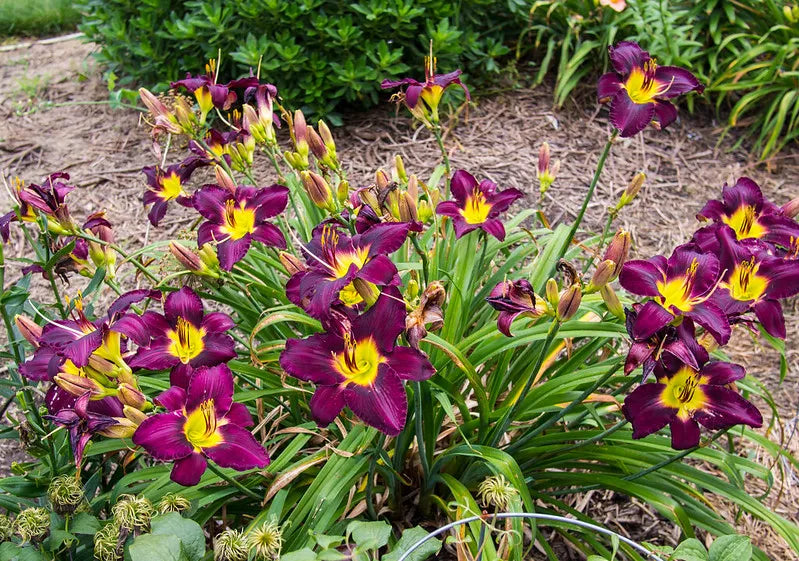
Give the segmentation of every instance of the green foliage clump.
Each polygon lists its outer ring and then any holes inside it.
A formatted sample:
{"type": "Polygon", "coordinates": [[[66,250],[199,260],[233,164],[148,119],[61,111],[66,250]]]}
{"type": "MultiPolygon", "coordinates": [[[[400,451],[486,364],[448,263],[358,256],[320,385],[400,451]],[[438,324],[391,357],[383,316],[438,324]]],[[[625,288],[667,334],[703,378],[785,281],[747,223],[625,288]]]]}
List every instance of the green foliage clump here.
{"type": "Polygon", "coordinates": [[[75,29],[82,16],[72,1],[67,0],[34,0],[24,3],[24,9],[20,0],[0,0],[0,37],[27,35],[33,35],[40,36],[75,29]]]}
{"type": "Polygon", "coordinates": [[[490,0],[471,0],[456,3],[439,0],[362,0],[358,2],[339,2],[328,0],[239,0],[223,3],[216,0],[197,0],[178,3],[162,0],[134,4],[124,0],[83,0],[81,7],[86,15],[80,29],[101,46],[99,61],[120,78],[119,84],[130,87],[180,79],[185,68],[200,68],[221,50],[224,79],[235,78],[259,67],[261,77],[278,85],[282,97],[289,103],[320,114],[328,114],[343,103],[364,107],[377,104],[381,80],[401,78],[409,73],[423,79],[422,62],[432,40],[441,68],[463,67],[481,75],[497,73],[508,50],[504,45],[505,29],[511,27],[516,34],[521,24],[508,6],[520,1],[497,3],[490,0]]]}

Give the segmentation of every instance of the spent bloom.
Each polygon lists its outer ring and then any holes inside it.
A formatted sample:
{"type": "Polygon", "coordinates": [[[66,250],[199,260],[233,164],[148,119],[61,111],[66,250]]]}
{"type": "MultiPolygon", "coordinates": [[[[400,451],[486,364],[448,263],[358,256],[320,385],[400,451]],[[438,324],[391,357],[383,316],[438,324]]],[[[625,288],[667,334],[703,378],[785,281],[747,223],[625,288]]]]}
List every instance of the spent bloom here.
{"type": "Polygon", "coordinates": [[[609,48],[609,55],[614,71],[600,77],[597,87],[598,100],[603,103],[610,101],[610,120],[614,127],[619,130],[622,137],[630,137],[642,131],[651,123],[658,129],[665,128],[677,118],[677,109],[667,100],[692,91],[703,92],[704,86],[687,70],[672,66],[658,66],[654,59],[636,43],[625,41],[609,48]]]}
{"type": "Polygon", "coordinates": [[[511,325],[516,318],[521,317],[538,318],[546,314],[548,309],[545,301],[534,293],[532,285],[525,278],[514,281],[503,281],[497,284],[486,299],[491,306],[500,312],[498,318],[498,330],[508,337],[512,336],[510,329],[511,325]]]}
{"type": "Polygon", "coordinates": [[[134,443],[142,447],[156,459],[175,462],[170,477],[179,484],[189,486],[197,484],[205,471],[209,459],[222,467],[228,467],[241,471],[269,465],[269,457],[266,451],[246,428],[253,425],[252,417],[244,405],[233,402],[234,385],[232,372],[225,364],[200,368],[194,371],[188,383],[188,389],[173,385],[154,400],[168,411],[154,415],[142,422],[133,437],[134,443]]]}
{"type": "Polygon", "coordinates": [[[653,334],[647,337],[636,336],[635,329],[636,323],[644,305],[637,303],[626,310],[626,327],[632,342],[625,362],[624,373],[629,374],[639,366],[643,367],[643,382],[647,379],[661,360],[671,359],[698,369],[699,365],[694,356],[698,353],[693,321],[685,317],[678,327],[666,325],[653,334]]]}
{"type": "Polygon", "coordinates": [[[365,313],[352,319],[342,315],[334,317],[328,332],[314,335],[302,340],[289,338],[280,359],[280,366],[293,377],[316,383],[316,390],[310,402],[311,412],[318,425],[325,426],[332,422],[345,406],[366,423],[391,436],[399,434],[405,425],[407,413],[407,400],[403,380],[421,381],[428,378],[436,372],[424,353],[412,348],[396,345],[397,338],[405,329],[405,303],[396,288],[391,287],[384,291],[373,306],[365,313]]]}
{"type": "Polygon", "coordinates": [[[198,233],[198,247],[208,244],[215,245],[221,269],[228,271],[245,256],[252,242],[257,241],[271,247],[286,248],[285,238],[279,229],[267,220],[276,216],[284,210],[288,201],[288,188],[276,184],[265,188],[238,186],[234,192],[214,185],[205,186],[193,195],[194,208],[207,220],[201,224],[198,233]]]}
{"type": "Polygon", "coordinates": [[[55,511],[60,514],[72,514],[84,500],[84,491],[80,479],[75,476],[69,475],[61,475],[53,478],[48,488],[47,496],[55,511]]]}
{"type": "Polygon", "coordinates": [[[249,553],[249,540],[242,530],[229,529],[225,530],[216,536],[213,546],[214,556],[214,561],[247,561],[249,553]]]}
{"type": "Polygon", "coordinates": [[[452,217],[457,239],[468,233],[479,228],[501,241],[505,239],[505,231],[504,226],[498,218],[499,214],[509,208],[512,203],[523,196],[522,192],[515,188],[511,188],[500,191],[494,183],[487,179],[479,183],[472,175],[463,170],[459,170],[454,173],[451,182],[451,190],[454,200],[444,201],[438,204],[436,208],[436,214],[452,217]]]}

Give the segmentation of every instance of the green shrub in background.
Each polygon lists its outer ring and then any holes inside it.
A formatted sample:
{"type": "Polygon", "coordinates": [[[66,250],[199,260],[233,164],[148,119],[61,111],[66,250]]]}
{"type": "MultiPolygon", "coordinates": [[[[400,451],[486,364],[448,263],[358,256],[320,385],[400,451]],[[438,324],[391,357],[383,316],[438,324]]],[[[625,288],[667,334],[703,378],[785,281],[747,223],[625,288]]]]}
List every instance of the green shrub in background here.
{"type": "Polygon", "coordinates": [[[260,65],[262,77],[277,84],[285,101],[313,112],[328,115],[343,104],[366,107],[377,104],[380,80],[404,77],[407,73],[423,76],[422,63],[431,39],[441,68],[461,67],[481,75],[496,74],[510,50],[504,45],[508,28],[516,35],[524,20],[527,1],[466,0],[459,3],[441,0],[362,0],[354,3],[331,0],[233,0],[195,0],[177,3],[169,0],[151,0],[133,3],[126,0],[84,0],[80,6],[85,15],[81,29],[93,40],[102,45],[98,60],[120,78],[119,86],[152,85],[167,78],[182,78],[181,69],[200,68],[221,49],[223,61],[222,76],[227,79],[244,74],[260,65]]]}

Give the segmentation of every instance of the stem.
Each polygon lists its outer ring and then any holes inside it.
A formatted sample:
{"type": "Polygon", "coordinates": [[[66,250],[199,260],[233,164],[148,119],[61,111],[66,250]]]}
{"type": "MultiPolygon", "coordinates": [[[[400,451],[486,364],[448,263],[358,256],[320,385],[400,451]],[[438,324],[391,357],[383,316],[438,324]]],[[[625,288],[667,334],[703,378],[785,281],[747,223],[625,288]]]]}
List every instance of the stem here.
{"type": "Polygon", "coordinates": [[[263,497],[244,486],[239,482],[219,469],[216,465],[209,461],[206,466],[215,474],[237,488],[246,495],[259,501],[263,500],[263,497]]]}
{"type": "Polygon", "coordinates": [[[123,258],[123,262],[129,262],[150,280],[157,284],[160,280],[152,274],[143,264],[128,254],[117,244],[105,241],[83,232],[77,232],[73,234],[76,237],[84,239],[106,246],[114,250],[123,258]]]}
{"type": "Polygon", "coordinates": [[[429,480],[430,469],[427,456],[423,432],[422,404],[421,387],[421,382],[413,382],[414,390],[415,410],[415,424],[417,445],[419,450],[419,454],[425,483],[429,480]]]}
{"type": "MultiPolygon", "coordinates": [[[[23,360],[23,354],[18,342],[14,336],[12,325],[6,309],[5,303],[0,304],[0,309],[7,332],[10,344],[12,348],[16,364],[21,364],[23,360]]],[[[0,243],[0,290],[5,291],[5,267],[4,244],[0,243]]]]}
{"type": "Polygon", "coordinates": [[[536,378],[535,374],[539,371],[547,355],[549,347],[559,330],[560,326],[560,322],[556,320],[551,324],[545,341],[523,389],[518,398],[512,406],[505,414],[497,425],[496,430],[490,440],[489,445],[495,447],[500,439],[507,429],[511,421],[521,405],[532,386],[533,382],[536,378]]]}
{"type": "Polygon", "coordinates": [[[615,211],[611,211],[608,215],[602,235],[596,249],[596,253],[593,255],[591,255],[585,266],[583,270],[584,275],[592,265],[597,256],[601,253],[608,234],[613,221],[616,217],[615,211]]]}
{"type": "Polygon", "coordinates": [[[410,238],[418,255],[419,255],[422,260],[423,269],[422,267],[423,277],[424,283],[426,288],[429,281],[429,275],[428,271],[429,267],[429,263],[427,255],[420,245],[416,234],[411,234],[410,238]]]}
{"type": "Polygon", "coordinates": [[[386,439],[386,435],[381,433],[377,443],[374,448],[369,468],[366,492],[366,500],[367,512],[372,520],[377,520],[377,513],[376,513],[373,500],[374,474],[378,457],[386,439]]]}
{"type": "MultiPolygon", "coordinates": [[[[437,123],[433,126],[432,130],[442,155],[442,159],[445,166],[446,177],[450,178],[451,168],[447,152],[443,142],[443,138],[440,125],[437,123]]],[[[445,188],[445,199],[449,199],[449,185],[447,181],[445,188]]]]}
{"type": "Polygon", "coordinates": [[[619,132],[615,127],[605,146],[598,162],[597,167],[587,192],[580,210],[574,222],[567,238],[567,245],[563,248],[555,262],[556,262],[564,256],[576,233],[583,219],[585,213],[594,193],[597,184],[613,143],[619,132]]]}

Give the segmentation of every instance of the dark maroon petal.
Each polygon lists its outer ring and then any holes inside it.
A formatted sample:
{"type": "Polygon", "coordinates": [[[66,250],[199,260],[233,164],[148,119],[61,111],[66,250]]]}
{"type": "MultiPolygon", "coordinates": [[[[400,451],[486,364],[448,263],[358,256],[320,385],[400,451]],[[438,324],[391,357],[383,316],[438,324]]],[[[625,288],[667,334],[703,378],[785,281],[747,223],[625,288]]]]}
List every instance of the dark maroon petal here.
{"type": "Polygon", "coordinates": [[[199,355],[190,360],[189,364],[195,368],[203,366],[213,366],[225,363],[237,356],[235,349],[235,342],[229,335],[221,333],[208,333],[203,337],[204,349],[199,355]]]}
{"type": "Polygon", "coordinates": [[[338,300],[339,292],[352,281],[357,270],[353,264],[350,273],[340,279],[329,279],[330,272],[326,271],[310,270],[300,280],[299,294],[303,304],[307,304],[304,309],[313,317],[322,318],[328,314],[331,306],[338,300]]]}
{"type": "Polygon", "coordinates": [[[381,82],[381,89],[390,89],[402,86],[403,85],[421,85],[420,82],[412,78],[405,78],[397,81],[393,81],[386,79],[381,82]]]}
{"type": "Polygon", "coordinates": [[[763,239],[768,242],[774,244],[787,248],[792,248],[792,240],[799,239],[799,224],[794,220],[789,217],[775,214],[764,214],[759,217],[758,221],[767,231],[763,239]]]}
{"type": "Polygon", "coordinates": [[[179,362],[170,370],[170,384],[184,389],[184,390],[188,388],[189,381],[194,372],[194,368],[190,365],[179,362]]]}
{"type": "Polygon", "coordinates": [[[249,431],[235,424],[225,424],[218,429],[224,439],[219,445],[203,449],[206,455],[217,464],[222,467],[227,467],[242,471],[254,468],[262,468],[267,466],[270,462],[269,456],[264,448],[260,445],[249,431]]]}
{"type": "Polygon", "coordinates": [[[624,263],[619,278],[620,285],[631,293],[643,296],[649,296],[654,297],[660,294],[657,282],[664,282],[664,272],[657,267],[651,260],[632,260],[624,263]]]}
{"type": "Polygon", "coordinates": [[[688,449],[698,445],[700,440],[700,431],[699,426],[695,420],[691,418],[685,419],[675,416],[670,423],[672,449],[681,450],[688,449]]]}
{"type": "Polygon", "coordinates": [[[407,415],[407,397],[402,383],[390,368],[379,368],[377,376],[372,384],[368,386],[362,386],[354,384],[348,385],[345,391],[345,401],[347,406],[363,421],[390,436],[395,436],[401,432],[404,427],[407,415]]]}
{"type": "Polygon", "coordinates": [[[198,229],[198,237],[197,244],[199,249],[206,244],[214,244],[218,240],[225,239],[226,235],[221,229],[221,225],[210,222],[203,222],[198,229]]]}
{"type": "Polygon", "coordinates": [[[504,241],[505,237],[505,230],[503,225],[501,221],[496,219],[488,219],[479,226],[487,233],[491,235],[500,241],[504,241]]]}
{"type": "Polygon", "coordinates": [[[227,189],[213,185],[206,185],[194,193],[193,198],[193,204],[197,211],[204,217],[209,220],[217,222],[221,222],[223,218],[225,210],[225,202],[234,196],[227,189]]]}
{"type": "Polygon", "coordinates": [[[666,274],[666,279],[671,280],[685,276],[689,270],[695,267],[696,271],[690,292],[690,297],[696,297],[706,294],[718,281],[720,266],[718,259],[715,255],[707,253],[700,253],[689,247],[681,246],[676,248],[669,259],[666,274]]]}
{"type": "Polygon", "coordinates": [[[19,373],[29,380],[38,381],[46,381],[51,380],[62,364],[64,359],[56,354],[55,350],[47,347],[42,347],[37,349],[31,358],[27,361],[19,366],[19,373]]]}
{"type": "Polygon", "coordinates": [[[618,76],[614,71],[603,75],[599,79],[597,85],[597,98],[599,102],[605,102],[611,98],[622,88],[622,84],[618,76]]]}
{"type": "MultiPolygon", "coordinates": [[[[148,213],[148,219],[152,225],[157,227],[160,222],[164,217],[168,208],[168,202],[162,199],[158,198],[154,202],[148,213]]],[[[147,201],[144,203],[147,204],[147,201]]]]}
{"type": "Polygon", "coordinates": [[[490,217],[496,217],[499,213],[508,209],[512,203],[521,198],[525,195],[520,190],[513,188],[508,188],[495,194],[486,201],[491,204],[490,217]]]}
{"type": "Polygon", "coordinates": [[[193,453],[188,456],[175,462],[170,477],[171,480],[181,485],[188,486],[192,486],[198,484],[208,465],[205,458],[202,454],[197,453],[193,453]]]}
{"type": "Polygon", "coordinates": [[[228,314],[220,312],[213,312],[206,315],[201,322],[201,327],[205,329],[209,333],[226,331],[234,327],[235,323],[228,314]]]}
{"type": "Polygon", "coordinates": [[[213,82],[206,76],[199,76],[192,78],[191,74],[187,73],[186,77],[182,80],[171,82],[170,86],[173,90],[182,87],[191,92],[205,85],[209,85],[213,82]]]}
{"type": "Polygon", "coordinates": [[[120,313],[126,312],[130,306],[146,299],[152,299],[156,300],[161,298],[161,291],[148,289],[137,289],[126,292],[118,298],[109,306],[107,314],[110,317],[120,313]]]}
{"type": "Polygon", "coordinates": [[[409,223],[398,223],[394,222],[377,224],[364,233],[353,236],[352,241],[353,248],[368,248],[368,256],[385,255],[390,254],[398,250],[404,243],[407,237],[409,229],[409,223]]]}
{"type": "Polygon", "coordinates": [[[718,306],[710,301],[695,306],[691,311],[684,313],[712,334],[719,344],[724,345],[730,340],[731,328],[727,317],[718,306]]]}
{"type": "Polygon", "coordinates": [[[663,84],[669,84],[668,89],[662,93],[658,94],[657,98],[664,98],[668,99],[692,91],[696,91],[701,94],[704,90],[704,87],[692,73],[685,69],[673,66],[658,66],[655,73],[655,80],[663,84]]]}
{"type": "Polygon", "coordinates": [[[325,385],[335,385],[345,380],[343,376],[335,369],[331,353],[343,351],[343,341],[331,335],[316,334],[302,340],[290,339],[286,340],[286,347],[279,359],[281,367],[289,374],[299,379],[325,385]],[[338,345],[333,344],[338,341],[338,345]]]}
{"type": "Polygon", "coordinates": [[[147,325],[140,316],[133,314],[127,314],[115,322],[112,327],[112,331],[123,334],[140,346],[145,346],[149,344],[150,340],[150,331],[147,325]]]}
{"type": "Polygon", "coordinates": [[[234,402],[225,416],[226,421],[241,427],[249,427],[255,425],[251,415],[246,406],[241,403],[234,402]]]}
{"type": "Polygon", "coordinates": [[[678,113],[676,107],[667,101],[655,100],[655,107],[653,120],[657,122],[661,129],[665,128],[676,120],[678,113]]]}
{"type": "Polygon", "coordinates": [[[165,317],[158,313],[151,311],[146,311],[141,315],[142,320],[149,328],[151,337],[154,338],[166,336],[167,332],[171,330],[171,326],[165,317]]]}
{"type": "Polygon", "coordinates": [[[456,239],[459,239],[466,234],[480,228],[482,224],[468,224],[462,216],[457,216],[452,218],[452,222],[456,235],[456,239]]]}
{"type": "Polygon", "coordinates": [[[753,180],[747,177],[740,177],[734,186],[724,185],[722,192],[722,197],[726,211],[730,214],[743,206],[753,206],[757,212],[762,208],[764,202],[764,198],[761,190],[758,184],[753,180]]]}
{"type": "Polygon", "coordinates": [[[184,435],[183,429],[186,419],[180,412],[170,412],[154,415],[144,420],[133,435],[133,441],[136,445],[144,447],[150,455],[160,460],[169,461],[184,457],[192,453],[193,448],[184,435]]]}
{"type": "Polygon", "coordinates": [[[407,380],[418,381],[425,380],[431,377],[436,371],[424,353],[418,350],[409,347],[399,346],[395,346],[388,358],[387,364],[395,373],[400,380],[407,380]]]}
{"type": "Polygon", "coordinates": [[[136,355],[127,361],[131,368],[142,368],[150,370],[160,370],[170,368],[174,366],[180,362],[178,358],[169,352],[170,340],[164,337],[162,337],[151,342],[150,346],[145,348],[139,348],[136,355]]]}
{"type": "Polygon", "coordinates": [[[653,119],[655,114],[655,103],[638,104],[632,101],[625,89],[621,89],[611,100],[610,113],[610,120],[614,127],[619,130],[620,137],[632,137],[645,129],[653,119]]]}
{"type": "Polygon", "coordinates": [[[166,318],[172,326],[176,326],[179,316],[192,324],[196,327],[200,327],[203,317],[203,304],[201,299],[191,288],[184,286],[179,290],[168,295],[164,305],[164,312],[166,318]]]}
{"type": "Polygon", "coordinates": [[[701,385],[699,387],[705,395],[706,403],[702,409],[695,411],[693,415],[696,420],[709,429],[714,430],[726,428],[738,424],[745,424],[756,428],[762,426],[762,417],[758,409],[752,404],[741,396],[738,392],[723,386],[701,385]]]}
{"type": "Polygon", "coordinates": [[[670,312],[654,301],[648,301],[642,307],[632,326],[632,337],[636,340],[642,340],[647,339],[656,333],[671,322],[675,318],[670,312]]]}
{"type": "Polygon", "coordinates": [[[464,170],[457,170],[454,173],[450,183],[450,188],[452,195],[455,199],[459,207],[463,208],[467,199],[471,194],[478,183],[474,176],[464,170]]]}
{"type": "Polygon", "coordinates": [[[651,358],[653,353],[655,350],[653,346],[644,342],[632,342],[625,361],[625,366],[624,370],[625,374],[629,374],[645,361],[651,358]]]}
{"type": "Polygon", "coordinates": [[[501,311],[498,315],[497,322],[497,326],[499,331],[503,334],[508,337],[513,337],[510,329],[513,322],[518,316],[522,315],[523,312],[513,312],[501,311]]]}
{"type": "Polygon", "coordinates": [[[212,400],[218,417],[224,416],[228,411],[233,401],[234,386],[232,373],[225,363],[216,366],[196,368],[189,382],[186,403],[186,412],[192,412],[205,401],[212,400]]]}
{"type": "Polygon", "coordinates": [[[262,243],[270,247],[275,247],[280,249],[284,249],[287,247],[285,238],[279,228],[271,224],[265,223],[256,227],[252,235],[253,239],[262,243]]]}
{"type": "Polygon", "coordinates": [[[758,275],[768,278],[768,285],[766,289],[765,296],[772,299],[783,299],[796,295],[799,291],[799,260],[795,259],[789,260],[785,259],[764,259],[758,271],[758,275]]]}
{"type": "Polygon", "coordinates": [[[676,415],[677,409],[666,407],[662,402],[660,398],[665,388],[665,384],[655,383],[647,383],[639,386],[630,394],[626,397],[622,409],[623,414],[633,426],[633,439],[639,439],[654,433],[668,424],[676,415]]]}
{"type": "Polygon", "coordinates": [[[286,285],[286,295],[290,302],[300,307],[305,307],[303,304],[300,291],[301,280],[306,273],[305,271],[301,271],[291,276],[286,285]]]}
{"type": "Polygon", "coordinates": [[[766,331],[768,333],[774,337],[785,339],[787,334],[786,331],[785,321],[780,302],[772,299],[767,299],[755,303],[753,309],[758,320],[766,331]]]}
{"type": "Polygon", "coordinates": [[[708,378],[707,384],[718,385],[726,385],[743,378],[746,375],[745,370],[742,366],[727,362],[715,361],[706,364],[701,370],[700,375],[708,378]]]}
{"type": "Polygon", "coordinates": [[[436,207],[436,214],[447,216],[456,217],[462,217],[461,209],[455,201],[444,201],[439,203],[436,207]]]}
{"type": "Polygon", "coordinates": [[[423,90],[422,86],[413,84],[409,86],[406,90],[405,95],[405,102],[407,106],[411,109],[415,107],[418,102],[419,97],[423,90]]]}
{"type": "Polygon", "coordinates": [[[710,200],[705,205],[697,214],[697,219],[702,220],[717,220],[726,214],[725,213],[724,205],[721,201],[715,200],[710,200]]]}
{"type": "Polygon", "coordinates": [[[380,296],[375,304],[365,313],[354,320],[352,326],[352,332],[357,342],[370,336],[375,342],[378,348],[384,355],[390,353],[394,347],[397,337],[404,331],[406,314],[405,304],[398,289],[394,287],[388,287],[380,296]]]}
{"type": "Polygon", "coordinates": [[[633,68],[643,68],[645,62],[651,58],[648,52],[642,50],[636,42],[626,41],[622,41],[615,45],[608,48],[610,60],[616,72],[625,76],[630,73],[633,68]]]}
{"type": "MultiPolygon", "coordinates": [[[[698,360],[695,352],[682,340],[676,340],[665,345],[663,351],[664,355],[669,354],[681,364],[686,364],[695,370],[699,370],[699,364],[707,360],[707,356],[701,357],[705,360],[698,360]]],[[[706,356],[706,352],[702,347],[698,347],[701,349],[700,353],[706,356]]]]}
{"type": "Polygon", "coordinates": [[[316,389],[309,403],[311,413],[315,422],[321,427],[325,427],[332,423],[339,414],[345,405],[344,394],[344,389],[340,386],[335,386],[319,385],[316,389]]]}
{"type": "Polygon", "coordinates": [[[275,184],[259,190],[254,198],[253,203],[258,207],[256,213],[256,223],[278,215],[286,209],[289,191],[286,187],[275,184]]]}
{"type": "Polygon", "coordinates": [[[68,344],[62,349],[61,354],[72,361],[77,367],[82,367],[88,364],[89,358],[93,352],[101,346],[103,339],[103,333],[99,328],[68,344]]]}
{"type": "Polygon", "coordinates": [[[252,236],[248,234],[243,237],[235,240],[228,239],[217,244],[217,255],[221,268],[226,271],[230,271],[237,262],[244,258],[248,251],[251,243],[252,236]]]}
{"type": "Polygon", "coordinates": [[[380,286],[391,284],[398,272],[395,265],[389,258],[384,255],[378,255],[371,259],[357,272],[356,277],[380,286]]]}
{"type": "Polygon", "coordinates": [[[88,412],[97,414],[106,417],[123,417],[123,407],[119,399],[113,396],[109,396],[102,399],[89,401],[87,408],[88,412]]]}
{"type": "Polygon", "coordinates": [[[182,387],[172,386],[160,394],[154,399],[155,403],[165,408],[171,412],[178,412],[182,410],[186,402],[187,396],[185,389],[182,387]]]}

